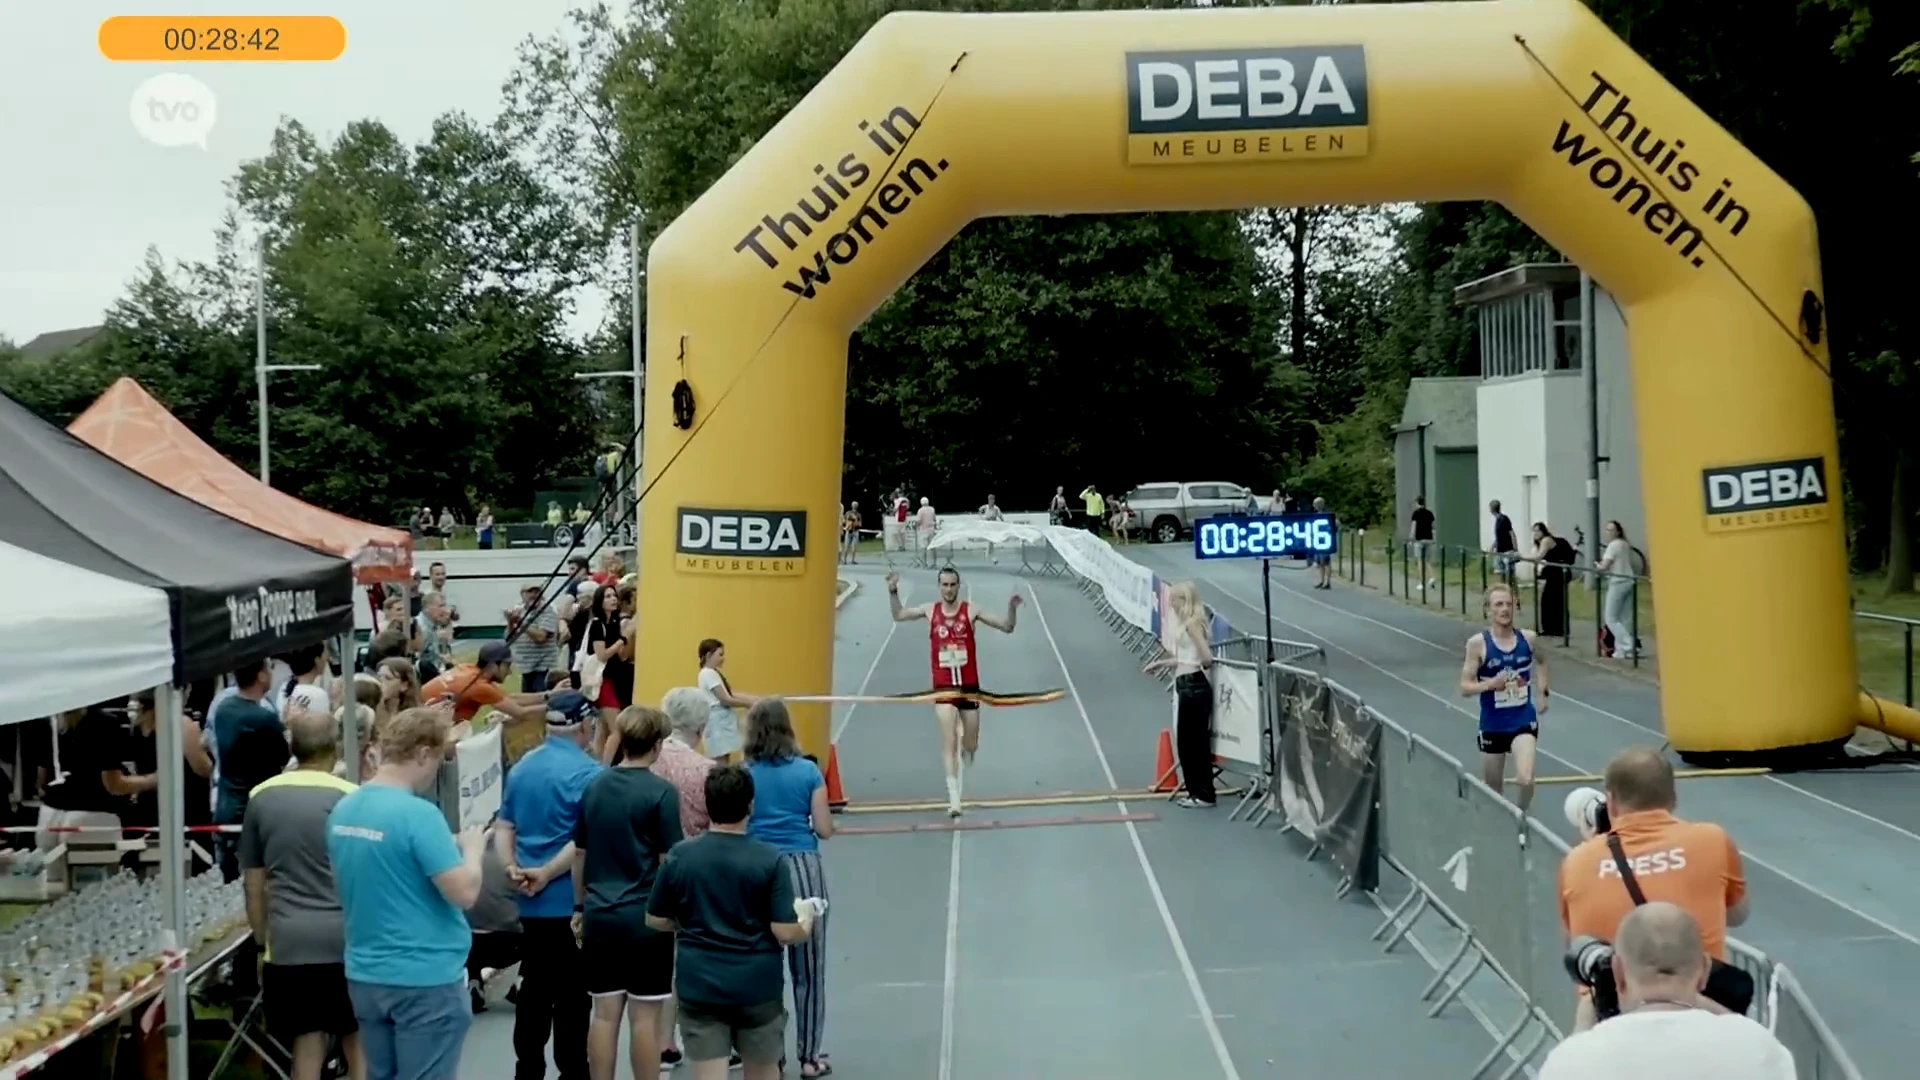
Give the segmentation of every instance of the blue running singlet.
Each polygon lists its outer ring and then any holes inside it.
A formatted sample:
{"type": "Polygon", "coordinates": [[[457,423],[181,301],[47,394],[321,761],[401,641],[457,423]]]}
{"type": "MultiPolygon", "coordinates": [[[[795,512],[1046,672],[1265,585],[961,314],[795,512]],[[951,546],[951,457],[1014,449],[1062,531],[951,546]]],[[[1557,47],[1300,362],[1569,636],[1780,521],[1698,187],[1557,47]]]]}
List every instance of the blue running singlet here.
{"type": "Polygon", "coordinates": [[[1490,630],[1483,631],[1484,649],[1477,676],[1481,680],[1493,678],[1503,670],[1515,671],[1517,679],[1504,689],[1484,691],[1480,696],[1480,731],[1492,733],[1520,732],[1537,725],[1537,715],[1532,696],[1531,675],[1533,660],[1531,647],[1523,633],[1516,629],[1514,647],[1510,650],[1499,649],[1490,630]]]}

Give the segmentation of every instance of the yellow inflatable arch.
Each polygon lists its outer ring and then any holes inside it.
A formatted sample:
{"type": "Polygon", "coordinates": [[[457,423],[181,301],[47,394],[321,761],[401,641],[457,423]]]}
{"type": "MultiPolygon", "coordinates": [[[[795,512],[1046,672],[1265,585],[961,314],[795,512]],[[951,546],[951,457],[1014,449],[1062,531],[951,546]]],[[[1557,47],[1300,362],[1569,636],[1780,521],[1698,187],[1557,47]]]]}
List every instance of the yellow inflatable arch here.
{"type": "MultiPolygon", "coordinates": [[[[1657,553],[1663,712],[1670,743],[1691,755],[1741,755],[1835,742],[1852,734],[1858,706],[1814,220],[1800,197],[1573,0],[1484,2],[1008,15],[895,14],[883,19],[789,115],[657,239],[650,252],[645,468],[653,481],[640,522],[639,700],[691,680],[700,638],[726,640],[738,685],[761,692],[824,693],[832,676],[835,516],[841,486],[847,339],[852,330],[967,222],[983,216],[1492,199],[1507,206],[1620,300],[1629,329],[1649,546],[1657,553]],[[695,392],[693,428],[676,427],[668,387],[683,378],[695,392]]],[[[827,751],[827,710],[805,705],[795,719],[810,753],[827,751]]]]}

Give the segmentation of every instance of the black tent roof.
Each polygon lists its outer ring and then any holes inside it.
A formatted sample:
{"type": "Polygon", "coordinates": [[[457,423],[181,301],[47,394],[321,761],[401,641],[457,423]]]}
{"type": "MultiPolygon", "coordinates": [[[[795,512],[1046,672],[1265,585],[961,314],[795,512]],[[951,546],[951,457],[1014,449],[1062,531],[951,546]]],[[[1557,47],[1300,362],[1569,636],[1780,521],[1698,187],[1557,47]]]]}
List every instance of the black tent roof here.
{"type": "Polygon", "coordinates": [[[166,591],[170,601],[176,682],[182,684],[230,671],[240,664],[319,642],[352,630],[353,574],[348,561],[265,533],[157,484],[37,416],[9,396],[0,393],[0,541],[94,572],[166,591]]]}

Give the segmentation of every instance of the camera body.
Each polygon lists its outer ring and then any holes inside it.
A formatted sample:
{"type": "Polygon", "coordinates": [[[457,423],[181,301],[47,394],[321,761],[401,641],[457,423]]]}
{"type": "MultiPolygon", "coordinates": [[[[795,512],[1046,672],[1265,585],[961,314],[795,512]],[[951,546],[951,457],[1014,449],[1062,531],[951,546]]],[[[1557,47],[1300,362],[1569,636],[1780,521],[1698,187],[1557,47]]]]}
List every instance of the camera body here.
{"type": "Polygon", "coordinates": [[[1580,935],[1571,941],[1563,958],[1566,969],[1572,978],[1589,989],[1597,1020],[1605,1020],[1620,1014],[1619,994],[1612,965],[1614,950],[1610,943],[1590,935],[1580,935]]]}

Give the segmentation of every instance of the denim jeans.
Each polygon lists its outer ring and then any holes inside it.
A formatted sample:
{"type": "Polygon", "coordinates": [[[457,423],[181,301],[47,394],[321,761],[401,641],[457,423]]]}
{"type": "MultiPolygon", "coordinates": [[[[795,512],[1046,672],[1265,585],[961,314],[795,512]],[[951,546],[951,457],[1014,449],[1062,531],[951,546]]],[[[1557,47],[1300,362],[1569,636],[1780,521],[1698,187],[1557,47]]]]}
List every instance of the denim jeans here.
{"type": "Polygon", "coordinates": [[[472,1022],[471,1003],[464,980],[437,987],[401,987],[348,980],[348,988],[367,1061],[367,1080],[457,1080],[463,1041],[472,1022]]]}

